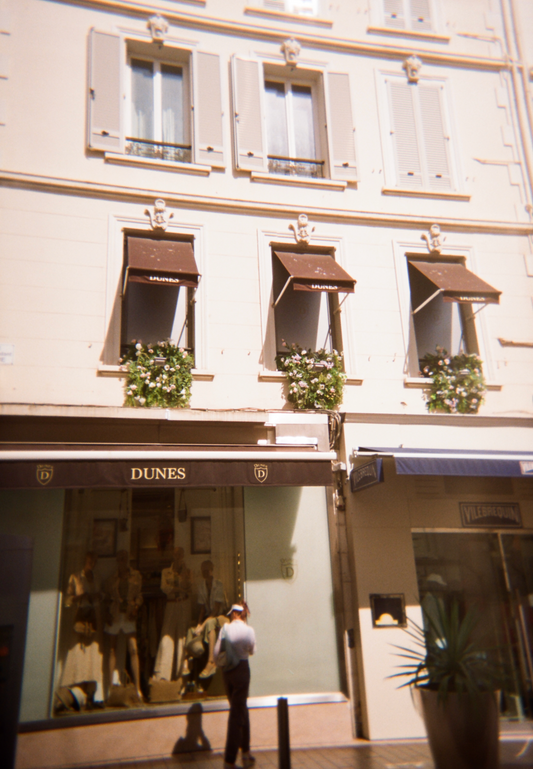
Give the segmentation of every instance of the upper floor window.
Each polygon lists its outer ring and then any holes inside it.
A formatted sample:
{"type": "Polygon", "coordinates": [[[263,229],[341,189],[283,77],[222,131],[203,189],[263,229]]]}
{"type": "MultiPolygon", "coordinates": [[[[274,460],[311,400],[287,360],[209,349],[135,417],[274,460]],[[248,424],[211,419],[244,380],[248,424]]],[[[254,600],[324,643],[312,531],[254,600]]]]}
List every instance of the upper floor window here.
{"type": "Polygon", "coordinates": [[[317,0],[263,0],[263,4],[265,9],[313,17],[318,15],[320,2],[317,0]]]}
{"type": "Polygon", "coordinates": [[[385,121],[385,151],[388,169],[387,186],[433,193],[448,193],[458,191],[458,177],[452,150],[444,83],[421,79],[416,83],[408,83],[404,77],[386,76],[385,81],[388,111],[385,121]]]}
{"type": "Polygon", "coordinates": [[[498,303],[501,292],[495,289],[465,267],[462,261],[429,261],[425,258],[408,258],[408,272],[411,300],[411,330],[409,344],[409,366],[411,374],[416,375],[420,369],[420,360],[427,354],[434,354],[437,346],[445,348],[452,356],[460,353],[479,354],[479,346],[476,332],[474,303],[481,306],[490,303],[498,303]]]}
{"type": "Polygon", "coordinates": [[[126,144],[127,153],[191,163],[190,124],[190,100],[186,64],[181,66],[131,57],[130,62],[131,83],[130,114],[130,122],[126,144]]]}
{"type": "Polygon", "coordinates": [[[340,304],[339,293],[354,293],[355,280],[335,261],[333,254],[308,248],[288,251],[276,249],[273,253],[273,300],[276,342],[276,353],[281,354],[287,351],[285,345],[297,344],[304,348],[315,351],[321,349],[343,351],[339,310],[340,304]]]}
{"type": "Polygon", "coordinates": [[[316,123],[312,86],[294,83],[289,81],[274,81],[266,80],[265,85],[266,125],[268,161],[268,170],[273,173],[317,177],[323,177],[324,160],[317,158],[316,123]]]}
{"type": "Polygon", "coordinates": [[[221,78],[219,56],[202,51],[185,51],[166,44],[163,51],[156,43],[124,40],[120,35],[92,30],[90,37],[90,65],[88,123],[88,145],[91,149],[137,156],[150,159],[224,167],[222,115],[221,78]]]}
{"type": "Polygon", "coordinates": [[[148,344],[167,340],[194,352],[194,295],[200,278],[194,256],[193,245],[191,241],[141,237],[137,234],[128,234],[125,238],[124,271],[123,275],[121,348],[123,349],[134,340],[148,344]]]}
{"type": "Polygon", "coordinates": [[[434,22],[432,4],[432,0],[378,0],[382,3],[383,25],[386,27],[395,30],[406,30],[422,32],[430,32],[434,31],[434,22]]]}
{"type": "Polygon", "coordinates": [[[349,77],[344,73],[298,70],[297,74],[285,67],[262,65],[258,60],[233,57],[233,83],[235,158],[238,169],[252,172],[295,177],[328,178],[352,182],[357,180],[354,133],[349,77]]]}

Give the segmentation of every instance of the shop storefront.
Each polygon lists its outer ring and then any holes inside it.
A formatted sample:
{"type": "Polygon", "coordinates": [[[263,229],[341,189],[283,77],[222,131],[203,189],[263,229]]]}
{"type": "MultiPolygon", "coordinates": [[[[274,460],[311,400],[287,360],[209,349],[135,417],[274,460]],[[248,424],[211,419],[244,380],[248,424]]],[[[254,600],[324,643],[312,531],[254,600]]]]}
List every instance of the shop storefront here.
{"type": "MultiPolygon", "coordinates": [[[[390,710],[391,731],[402,729],[405,735],[415,736],[423,733],[417,711],[405,700],[405,714],[399,715],[402,693],[388,676],[398,672],[401,661],[394,651],[394,645],[409,645],[403,629],[410,620],[423,624],[423,610],[430,615],[437,603],[446,609],[457,603],[461,617],[474,608],[479,618],[475,633],[486,650],[508,673],[499,698],[500,716],[505,723],[532,718],[533,582],[533,452],[506,449],[470,448],[477,439],[474,423],[470,432],[456,428],[455,438],[460,450],[441,445],[452,437],[452,431],[438,426],[431,431],[435,448],[407,448],[406,441],[423,440],[422,427],[403,427],[404,446],[363,445],[361,440],[352,451],[351,492],[349,496],[359,605],[361,670],[364,690],[364,726],[369,736],[384,736],[374,690],[381,688],[381,703],[390,710]],[[380,572],[373,561],[379,553],[380,563],[387,562],[387,569],[380,572]]],[[[515,431],[514,441],[528,440],[526,432],[515,431]]],[[[385,434],[385,428],[373,428],[376,434],[385,434]]]]}
{"type": "MultiPolygon", "coordinates": [[[[284,694],[294,706],[331,708],[333,727],[351,739],[352,725],[346,692],[342,632],[334,608],[337,599],[330,543],[333,452],[302,446],[223,447],[96,445],[18,446],[4,452],[0,465],[1,527],[6,534],[24,532],[35,539],[35,558],[21,712],[18,766],[37,766],[38,752],[75,750],[71,760],[99,760],[99,748],[84,727],[121,734],[111,752],[118,758],[171,754],[173,748],[219,747],[223,744],[226,702],[220,670],[209,676],[209,634],[205,626],[193,642],[192,632],[211,612],[222,618],[232,603],[247,600],[259,648],[253,663],[250,703],[255,710],[257,743],[275,744],[275,703],[284,694]],[[166,736],[157,747],[145,738],[166,729],[166,736]],[[196,720],[191,738],[190,715],[196,720]]],[[[213,625],[217,635],[223,618],[213,625]]]]}

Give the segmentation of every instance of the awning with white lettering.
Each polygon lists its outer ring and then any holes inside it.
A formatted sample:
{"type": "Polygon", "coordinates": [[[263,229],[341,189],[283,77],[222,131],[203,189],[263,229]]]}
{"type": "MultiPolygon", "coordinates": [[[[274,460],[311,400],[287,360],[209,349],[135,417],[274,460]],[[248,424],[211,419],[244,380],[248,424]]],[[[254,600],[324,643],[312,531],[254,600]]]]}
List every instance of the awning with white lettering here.
{"type": "Polygon", "coordinates": [[[533,477],[533,451],[516,452],[491,450],[487,451],[393,447],[359,447],[354,454],[358,457],[381,456],[394,458],[397,474],[418,475],[486,476],[511,477],[533,477]]]}
{"type": "Polygon", "coordinates": [[[276,305],[288,285],[292,283],[292,288],[297,291],[353,293],[356,281],[338,264],[333,257],[327,254],[303,253],[291,253],[279,251],[274,251],[275,255],[282,265],[287,274],[287,280],[283,289],[275,301],[276,305]]]}
{"type": "Polygon", "coordinates": [[[38,488],[72,489],[77,488],[180,487],[261,486],[327,486],[333,483],[331,461],[336,458],[335,452],[292,450],[175,450],[159,447],[119,449],[115,447],[71,448],[57,447],[40,450],[8,450],[0,452],[0,487],[9,489],[38,488]]]}
{"type": "Polygon", "coordinates": [[[499,303],[499,298],[502,292],[496,289],[471,272],[462,263],[440,262],[421,262],[413,260],[409,264],[428,279],[442,296],[444,302],[475,303],[499,303]]]}
{"type": "Polygon", "coordinates": [[[153,285],[163,285],[184,286],[197,288],[199,280],[199,272],[196,263],[192,244],[188,241],[181,241],[161,240],[129,236],[127,240],[127,263],[125,279],[125,288],[128,281],[146,283],[153,285]]]}

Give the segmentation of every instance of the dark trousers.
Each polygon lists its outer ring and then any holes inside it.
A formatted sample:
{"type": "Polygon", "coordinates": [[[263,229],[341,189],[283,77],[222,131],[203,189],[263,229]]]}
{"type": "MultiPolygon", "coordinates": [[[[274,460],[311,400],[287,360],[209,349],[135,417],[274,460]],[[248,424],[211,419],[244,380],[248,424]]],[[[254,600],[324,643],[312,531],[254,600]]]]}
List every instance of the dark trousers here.
{"type": "Polygon", "coordinates": [[[234,764],[240,747],[244,753],[250,750],[250,729],[247,702],[250,680],[250,672],[248,660],[243,660],[233,669],[223,673],[226,692],[230,705],[224,760],[228,763],[234,764]]]}

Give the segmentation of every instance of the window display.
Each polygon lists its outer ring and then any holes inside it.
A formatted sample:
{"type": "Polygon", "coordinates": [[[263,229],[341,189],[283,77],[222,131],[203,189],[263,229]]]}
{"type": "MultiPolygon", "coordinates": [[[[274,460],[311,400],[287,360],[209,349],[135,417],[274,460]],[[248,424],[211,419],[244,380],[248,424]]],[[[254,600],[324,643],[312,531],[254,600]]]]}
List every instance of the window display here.
{"type": "Polygon", "coordinates": [[[68,494],[63,552],[62,606],[58,652],[54,714],[61,715],[75,712],[224,696],[222,680],[213,662],[213,647],[230,605],[243,599],[243,577],[244,527],[242,490],[230,488],[173,490],[169,489],[101,490],[79,490],[68,494]]]}

